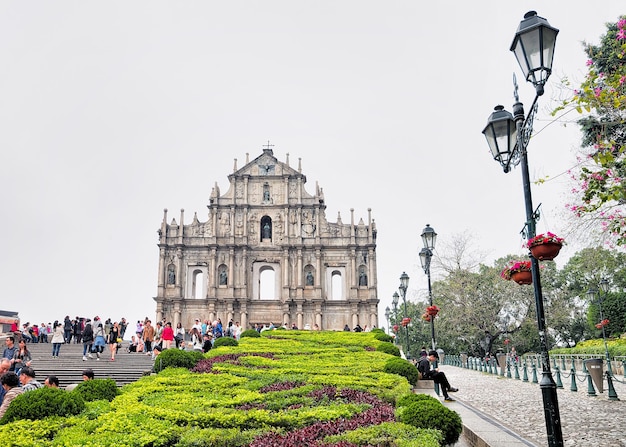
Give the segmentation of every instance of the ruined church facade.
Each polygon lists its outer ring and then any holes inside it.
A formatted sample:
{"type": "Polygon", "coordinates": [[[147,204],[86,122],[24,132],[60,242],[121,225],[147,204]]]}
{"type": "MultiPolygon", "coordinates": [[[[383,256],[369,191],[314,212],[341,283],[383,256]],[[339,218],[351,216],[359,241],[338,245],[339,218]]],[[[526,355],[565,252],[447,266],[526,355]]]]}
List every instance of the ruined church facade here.
{"type": "Polygon", "coordinates": [[[313,196],[305,190],[306,177],[301,173],[300,160],[297,169],[290,167],[288,155],[285,162],[279,162],[268,145],[261,155],[245,164],[240,170],[235,159],[234,172],[229,175],[229,190],[222,195],[216,182],[210,194],[207,215],[200,219],[197,214],[187,223],[182,209],[178,221],[174,217],[169,223],[166,209],[159,231],[159,259],[156,304],[157,319],[165,318],[175,325],[179,322],[189,330],[196,318],[213,321],[219,318],[225,326],[230,321],[239,322],[244,330],[259,325],[295,325],[301,329],[318,327],[323,330],[342,330],[345,326],[378,327],[378,312],[376,250],[376,227],[369,208],[366,222],[361,219],[355,224],[354,210],[350,210],[350,223],[343,223],[339,214],[336,222],[328,222],[325,213],[326,206],[323,191],[317,184],[313,196]]]}

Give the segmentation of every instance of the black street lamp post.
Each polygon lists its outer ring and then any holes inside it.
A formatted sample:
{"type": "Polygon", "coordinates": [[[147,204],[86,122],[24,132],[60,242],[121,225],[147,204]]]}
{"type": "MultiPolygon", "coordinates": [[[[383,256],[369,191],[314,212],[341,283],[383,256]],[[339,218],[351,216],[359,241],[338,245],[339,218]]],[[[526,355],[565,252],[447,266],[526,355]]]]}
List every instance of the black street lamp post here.
{"type": "MultiPolygon", "coordinates": [[[[394,292],[392,299],[392,303],[394,310],[394,314],[395,324],[397,327],[398,323],[398,310],[397,308],[399,300],[399,296],[397,292],[394,292]]],[[[396,343],[398,342],[396,339],[396,343]]],[[[396,335],[397,337],[397,332],[396,335]]]]}
{"type": "Polygon", "coordinates": [[[595,287],[591,287],[588,291],[587,294],[591,302],[597,301],[600,315],[600,323],[605,350],[605,354],[607,365],[607,369],[606,373],[607,379],[608,396],[609,400],[619,400],[612,381],[613,375],[608,347],[606,337],[605,324],[602,307],[604,299],[610,288],[609,280],[603,278],[599,283],[599,288],[602,293],[599,294],[595,287]]]}
{"type": "Polygon", "coordinates": [[[403,325],[405,326],[406,339],[407,347],[406,355],[407,359],[411,359],[410,350],[409,329],[408,327],[409,321],[404,318],[408,318],[406,298],[407,288],[408,290],[409,277],[404,271],[400,278],[400,284],[399,289],[401,293],[403,301],[404,307],[404,312],[403,325]]]}
{"type": "MultiPolygon", "coordinates": [[[[530,11],[524,16],[515,35],[511,48],[515,55],[527,81],[535,85],[536,93],[529,115],[525,119],[523,105],[519,100],[516,81],[514,76],[514,92],[515,102],[512,115],[501,106],[496,107],[483,131],[495,160],[501,164],[505,173],[510,171],[511,165],[521,164],[526,214],[525,232],[528,239],[535,236],[537,214],[533,210],[527,154],[527,147],[532,132],[534,116],[537,109],[537,100],[544,92],[544,86],[551,74],[554,51],[558,29],[551,27],[545,18],[539,17],[535,11],[530,11]]],[[[542,377],[540,384],[543,400],[543,406],[549,447],[564,447],[556,387],[550,368],[549,355],[546,337],[546,326],[538,260],[529,254],[530,258],[539,333],[542,369],[542,377]]]]}
{"type": "MultiPolygon", "coordinates": [[[[429,305],[433,307],[433,300],[430,269],[431,261],[433,255],[432,250],[434,250],[437,234],[429,224],[427,224],[421,235],[423,241],[424,247],[419,254],[421,264],[424,271],[427,276],[428,282],[429,305]]],[[[431,335],[431,349],[436,350],[436,343],[434,323],[434,315],[430,317],[431,335]]]]}

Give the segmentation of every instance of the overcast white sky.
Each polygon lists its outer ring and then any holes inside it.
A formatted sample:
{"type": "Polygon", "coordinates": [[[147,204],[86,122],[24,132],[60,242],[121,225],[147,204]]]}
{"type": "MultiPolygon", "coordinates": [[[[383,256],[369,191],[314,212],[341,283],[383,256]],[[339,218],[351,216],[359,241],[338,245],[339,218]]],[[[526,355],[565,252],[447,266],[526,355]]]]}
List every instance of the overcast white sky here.
{"type": "MultiPolygon", "coordinates": [[[[421,230],[428,223],[435,227],[442,245],[455,234],[470,231],[488,263],[509,253],[523,253],[520,232],[525,220],[520,169],[505,175],[492,158],[481,132],[495,104],[513,105],[512,72],[518,73],[521,100],[529,107],[534,97],[534,87],[525,83],[509,46],[525,12],[535,10],[560,31],[550,86],[540,103],[535,131],[549,124],[555,86],[563,75],[580,82],[586,70],[581,41],[598,42],[606,24],[625,12],[622,1],[448,1],[269,1],[29,1],[0,2],[0,232],[3,236],[0,264],[0,309],[18,311],[24,322],[41,323],[76,315],[136,319],[154,315],[158,260],[157,233],[165,207],[177,220],[181,207],[189,220],[195,211],[204,221],[210,190],[216,180],[225,193],[235,157],[243,167],[247,152],[253,160],[269,139],[280,161],[289,153],[292,167],[300,157],[311,193],[317,180],[324,190],[330,222],[341,212],[344,223],[353,207],[358,221],[370,207],[377,224],[380,325],[403,270],[410,276],[409,297],[413,300],[425,295],[426,279],[418,260],[421,230]]],[[[564,173],[573,163],[580,135],[572,122],[566,127],[557,122],[536,135],[529,147],[531,177],[555,179],[533,189],[534,206],[544,203],[538,232],[559,231],[568,188],[564,173]]]]}

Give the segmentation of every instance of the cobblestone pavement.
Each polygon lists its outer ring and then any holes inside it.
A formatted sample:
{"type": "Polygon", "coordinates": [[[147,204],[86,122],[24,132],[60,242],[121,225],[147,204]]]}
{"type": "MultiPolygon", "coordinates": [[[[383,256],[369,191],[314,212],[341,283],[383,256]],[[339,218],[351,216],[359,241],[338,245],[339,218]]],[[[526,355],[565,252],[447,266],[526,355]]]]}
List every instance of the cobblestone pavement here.
{"type": "MultiPolygon", "coordinates": [[[[540,446],[547,446],[547,437],[541,390],[537,384],[458,367],[445,365],[440,368],[448,377],[453,387],[458,387],[459,391],[454,396],[458,400],[479,410],[526,439],[540,446]]],[[[616,376],[621,382],[614,381],[615,391],[621,400],[615,401],[609,400],[607,387],[605,379],[603,394],[596,391],[596,397],[589,395],[587,381],[577,381],[578,392],[570,391],[571,379],[561,378],[564,388],[557,391],[564,443],[565,447],[626,447],[626,384],[623,376],[616,376]]],[[[583,379],[582,373],[578,372],[579,379],[583,379]]],[[[540,370],[538,376],[541,381],[540,370]]]]}

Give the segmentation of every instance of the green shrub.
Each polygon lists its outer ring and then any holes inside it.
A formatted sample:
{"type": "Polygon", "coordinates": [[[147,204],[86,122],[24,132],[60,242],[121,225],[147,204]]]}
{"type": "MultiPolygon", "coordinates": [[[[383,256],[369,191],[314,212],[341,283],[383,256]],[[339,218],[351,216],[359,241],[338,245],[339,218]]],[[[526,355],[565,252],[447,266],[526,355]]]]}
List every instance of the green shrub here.
{"type": "Polygon", "coordinates": [[[458,440],[462,431],[462,422],[458,413],[446,407],[438,401],[422,400],[424,401],[414,402],[399,410],[399,419],[405,423],[420,428],[435,428],[441,430],[443,434],[443,440],[442,445],[453,444],[458,440]]]}
{"type": "Polygon", "coordinates": [[[413,403],[417,402],[430,401],[440,403],[438,399],[429,395],[425,394],[417,393],[406,394],[401,396],[396,402],[396,407],[405,407],[413,403]]]}
{"type": "Polygon", "coordinates": [[[439,447],[442,436],[440,430],[425,429],[421,429],[405,424],[397,422],[384,422],[380,424],[359,428],[336,435],[328,436],[324,438],[324,445],[334,445],[344,441],[357,446],[384,446],[439,447]]]}
{"type": "Polygon", "coordinates": [[[0,424],[4,424],[12,421],[25,419],[36,420],[55,415],[65,417],[79,414],[85,409],[85,403],[81,395],[56,388],[43,387],[35,390],[24,393],[18,396],[12,401],[3,417],[0,420],[0,424]]]}
{"type": "Polygon", "coordinates": [[[193,368],[197,363],[197,362],[203,358],[203,353],[199,351],[186,351],[178,349],[166,349],[159,354],[155,360],[154,369],[157,373],[168,367],[179,367],[189,369],[193,368]]]}
{"type": "Polygon", "coordinates": [[[218,338],[214,341],[213,346],[215,348],[222,346],[237,346],[239,345],[238,341],[233,338],[229,337],[221,337],[219,338],[218,338]]]}
{"type": "Polygon", "coordinates": [[[418,373],[417,369],[413,364],[408,361],[401,358],[395,357],[391,357],[385,364],[384,368],[384,372],[393,374],[397,374],[406,378],[411,385],[416,385],[418,381],[418,373]]]}
{"type": "Polygon", "coordinates": [[[205,447],[203,446],[222,447],[247,446],[253,442],[255,436],[259,435],[263,431],[259,430],[242,430],[238,428],[200,428],[194,427],[184,431],[181,437],[176,444],[179,447],[205,447]]]}
{"type": "Polygon", "coordinates": [[[398,357],[400,357],[400,352],[399,348],[391,343],[387,342],[384,342],[379,344],[376,350],[382,352],[398,357]]]}
{"type": "Polygon", "coordinates": [[[258,331],[257,331],[254,329],[250,329],[243,331],[240,336],[240,339],[245,337],[260,338],[261,336],[258,331]]]}
{"type": "MultiPolygon", "coordinates": [[[[374,337],[378,340],[380,341],[387,342],[392,342],[394,338],[380,330],[376,330],[374,337]]],[[[375,330],[371,331],[374,332],[374,331],[375,330]]]]}
{"type": "Polygon", "coordinates": [[[89,402],[97,400],[105,400],[112,401],[120,392],[114,380],[109,378],[104,379],[94,379],[81,382],[76,387],[71,393],[75,393],[80,395],[84,401],[89,402]]]}

